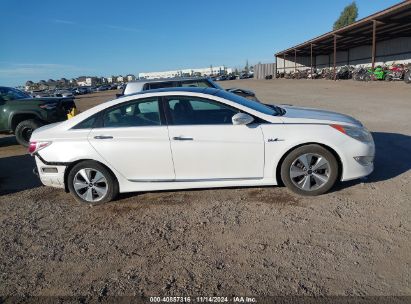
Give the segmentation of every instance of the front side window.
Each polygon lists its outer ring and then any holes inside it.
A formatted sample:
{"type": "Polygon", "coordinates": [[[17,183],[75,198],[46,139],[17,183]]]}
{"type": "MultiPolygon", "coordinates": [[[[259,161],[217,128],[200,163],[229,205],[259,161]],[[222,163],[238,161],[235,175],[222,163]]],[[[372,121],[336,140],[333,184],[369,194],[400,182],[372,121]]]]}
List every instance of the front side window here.
{"type": "Polygon", "coordinates": [[[169,97],[167,100],[167,104],[170,114],[172,122],[171,123],[175,125],[202,125],[225,124],[232,124],[232,117],[240,111],[236,109],[215,101],[196,97],[169,97]]]}
{"type": "Polygon", "coordinates": [[[103,119],[103,127],[128,127],[151,126],[156,126],[161,125],[159,110],[159,103],[157,98],[151,98],[132,102],[128,102],[119,106],[112,108],[108,109],[104,114],[103,119]]]}

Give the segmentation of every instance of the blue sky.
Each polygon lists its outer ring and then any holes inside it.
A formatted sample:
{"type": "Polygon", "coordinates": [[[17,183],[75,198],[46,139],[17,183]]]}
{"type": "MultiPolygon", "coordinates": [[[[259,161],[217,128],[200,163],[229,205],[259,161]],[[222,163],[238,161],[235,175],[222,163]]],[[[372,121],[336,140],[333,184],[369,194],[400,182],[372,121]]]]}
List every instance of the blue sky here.
{"type": "MultiPolygon", "coordinates": [[[[207,67],[211,65],[225,65],[229,67],[243,67],[247,58],[251,64],[274,61],[273,53],[329,31],[343,8],[352,1],[348,0],[286,1],[262,0],[247,1],[237,0],[219,0],[197,1],[192,0],[108,1],[54,1],[1,0],[0,37],[0,85],[13,86],[23,84],[26,80],[57,79],[63,77],[69,78],[85,75],[108,76],[113,75],[173,69],[207,67]]],[[[395,0],[357,0],[359,19],[401,1],[395,0]]]]}

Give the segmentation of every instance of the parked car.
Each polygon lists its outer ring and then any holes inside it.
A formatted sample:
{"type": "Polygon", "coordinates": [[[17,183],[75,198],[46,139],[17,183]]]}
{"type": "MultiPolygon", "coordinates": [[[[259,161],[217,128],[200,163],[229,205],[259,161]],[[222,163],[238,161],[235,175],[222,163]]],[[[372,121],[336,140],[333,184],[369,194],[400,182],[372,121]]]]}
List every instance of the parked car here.
{"type": "Polygon", "coordinates": [[[97,86],[96,91],[105,91],[110,89],[110,87],[109,86],[104,85],[102,86],[98,87],[97,86]]]}
{"type": "Polygon", "coordinates": [[[54,97],[74,97],[74,95],[72,91],[70,90],[66,90],[60,89],[62,90],[58,90],[54,91],[54,97]]]}
{"type": "Polygon", "coordinates": [[[52,93],[50,91],[46,90],[35,90],[30,92],[30,96],[34,98],[51,97],[52,95],[52,93]]]}
{"type": "MultiPolygon", "coordinates": [[[[206,87],[220,89],[225,90],[210,78],[204,77],[188,77],[186,78],[173,78],[167,79],[141,80],[127,83],[124,88],[122,92],[115,95],[118,97],[131,94],[142,92],[148,90],[164,88],[177,87],[206,87]]],[[[231,88],[226,90],[234,93],[252,100],[258,100],[254,92],[248,90],[237,88],[231,88]]]]}
{"type": "Polygon", "coordinates": [[[15,134],[17,142],[24,146],[28,146],[30,137],[33,131],[43,125],[61,121],[68,119],[68,114],[74,114],[76,107],[72,98],[35,98],[24,92],[13,88],[5,87],[0,87],[0,132],[10,132],[15,134]]]}
{"type": "Polygon", "coordinates": [[[371,134],[358,120],[340,113],[288,106],[281,107],[275,106],[269,107],[226,91],[212,88],[190,88],[161,89],[127,96],[98,105],[65,122],[41,128],[34,132],[30,144],[29,151],[35,158],[38,174],[44,185],[62,188],[71,193],[77,201],[89,204],[98,204],[113,200],[118,193],[144,191],[198,188],[276,185],[283,182],[290,190],[302,195],[319,195],[328,191],[336,182],[359,178],[372,173],[375,148],[371,134]]]}
{"type": "Polygon", "coordinates": [[[224,81],[228,79],[226,75],[221,75],[217,77],[216,80],[217,81],[224,81]]]}
{"type": "Polygon", "coordinates": [[[90,93],[90,91],[88,87],[79,87],[75,88],[75,94],[80,95],[82,95],[90,93]]]}
{"type": "Polygon", "coordinates": [[[241,79],[245,79],[252,78],[255,76],[251,73],[241,73],[239,78],[241,79]]]}

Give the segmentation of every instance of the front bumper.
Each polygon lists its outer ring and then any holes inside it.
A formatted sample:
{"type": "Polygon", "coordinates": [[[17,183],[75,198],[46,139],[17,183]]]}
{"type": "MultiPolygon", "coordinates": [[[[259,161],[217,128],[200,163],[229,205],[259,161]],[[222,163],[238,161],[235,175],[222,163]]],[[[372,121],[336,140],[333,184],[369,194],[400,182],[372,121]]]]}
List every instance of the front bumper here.
{"type": "Polygon", "coordinates": [[[36,166],[37,166],[33,171],[40,179],[42,183],[46,186],[49,186],[59,188],[65,188],[64,181],[64,177],[65,171],[67,167],[66,166],[56,165],[47,165],[42,162],[39,158],[40,157],[35,156],[36,166]]]}
{"type": "Polygon", "coordinates": [[[342,181],[346,181],[364,177],[372,173],[374,169],[374,162],[361,163],[355,159],[359,157],[374,158],[375,156],[375,146],[373,142],[368,144],[357,142],[353,142],[346,148],[345,159],[343,159],[343,168],[342,181]]]}

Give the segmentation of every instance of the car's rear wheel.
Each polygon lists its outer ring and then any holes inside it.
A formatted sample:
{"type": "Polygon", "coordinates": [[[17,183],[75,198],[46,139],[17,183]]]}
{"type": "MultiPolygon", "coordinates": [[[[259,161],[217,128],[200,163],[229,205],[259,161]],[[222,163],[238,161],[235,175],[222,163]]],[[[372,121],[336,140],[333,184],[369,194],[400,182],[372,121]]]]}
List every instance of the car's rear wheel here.
{"type": "Polygon", "coordinates": [[[338,162],[333,154],[322,146],[312,144],[310,145],[302,146],[289,153],[282,163],[281,170],[281,176],[282,180],[287,187],[294,192],[301,195],[313,196],[322,194],[330,190],[335,183],[338,177],[338,162]]]}
{"type": "Polygon", "coordinates": [[[75,165],[70,171],[67,178],[68,187],[70,192],[78,202],[88,204],[96,205],[105,203],[115,199],[119,192],[116,178],[105,166],[93,161],[85,161],[75,165]]]}
{"type": "Polygon", "coordinates": [[[42,126],[42,124],[40,121],[33,119],[29,119],[23,121],[18,124],[14,132],[17,142],[22,145],[26,147],[28,147],[29,146],[30,138],[34,130],[42,126]]]}

